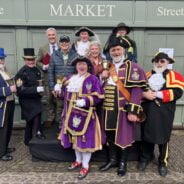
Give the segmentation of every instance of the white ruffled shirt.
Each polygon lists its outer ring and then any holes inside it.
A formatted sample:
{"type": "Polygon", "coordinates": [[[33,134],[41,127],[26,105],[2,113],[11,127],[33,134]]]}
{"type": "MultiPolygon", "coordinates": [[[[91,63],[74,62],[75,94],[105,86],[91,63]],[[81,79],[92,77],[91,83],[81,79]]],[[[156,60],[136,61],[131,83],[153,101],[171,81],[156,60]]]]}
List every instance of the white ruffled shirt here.
{"type": "Polygon", "coordinates": [[[83,82],[85,78],[85,75],[82,75],[82,76],[78,74],[77,74],[73,76],[69,79],[69,84],[66,86],[68,87],[66,87],[68,92],[79,92],[79,91],[82,86],[83,82]]]}
{"type": "Polygon", "coordinates": [[[152,75],[148,80],[149,85],[152,90],[157,92],[158,91],[162,88],[165,82],[165,78],[164,80],[163,75],[162,73],[156,73],[152,75]]]}
{"type": "Polygon", "coordinates": [[[87,50],[89,47],[90,42],[89,41],[85,42],[80,41],[78,42],[77,43],[77,53],[82,56],[84,56],[86,54],[87,50]]]}
{"type": "MultiPolygon", "coordinates": [[[[121,61],[117,63],[113,62],[113,63],[115,66],[117,74],[120,67],[124,62],[124,58],[125,60],[124,56],[121,61]]],[[[107,84],[111,85],[116,86],[116,84],[113,80],[111,76],[110,76],[107,82],[107,84]]]]}

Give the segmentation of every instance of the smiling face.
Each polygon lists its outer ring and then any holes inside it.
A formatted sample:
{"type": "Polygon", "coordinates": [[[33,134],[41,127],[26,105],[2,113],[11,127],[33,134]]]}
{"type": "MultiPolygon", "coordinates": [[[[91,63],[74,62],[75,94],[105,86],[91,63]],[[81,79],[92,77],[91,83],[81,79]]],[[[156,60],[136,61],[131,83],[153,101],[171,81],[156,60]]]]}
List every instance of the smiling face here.
{"type": "Polygon", "coordinates": [[[162,73],[163,72],[167,69],[169,62],[167,59],[161,59],[154,61],[153,65],[154,63],[154,71],[158,73],[162,73]]]}
{"type": "Polygon", "coordinates": [[[26,65],[31,68],[35,67],[36,65],[36,63],[35,58],[30,59],[26,59],[26,57],[24,60],[26,65]]]}
{"type": "Polygon", "coordinates": [[[60,46],[61,50],[65,53],[69,51],[70,47],[70,42],[65,41],[61,41],[63,42],[60,42],[60,46]]]}
{"type": "Polygon", "coordinates": [[[113,47],[110,49],[110,54],[113,60],[113,62],[117,63],[120,62],[125,54],[125,49],[122,47],[118,45],[113,47]]]}
{"type": "Polygon", "coordinates": [[[47,37],[50,44],[55,44],[57,41],[57,35],[55,30],[49,29],[51,30],[48,30],[46,34],[47,34],[47,37]]]}
{"type": "Polygon", "coordinates": [[[83,42],[85,42],[89,41],[89,33],[86,31],[82,31],[80,34],[80,40],[83,42]]]}
{"type": "Polygon", "coordinates": [[[76,68],[77,72],[79,75],[83,75],[87,73],[88,69],[88,67],[87,63],[83,61],[79,61],[78,63],[77,61],[76,68]]]}
{"type": "Polygon", "coordinates": [[[89,50],[89,54],[90,56],[95,58],[99,56],[100,54],[100,47],[96,44],[94,44],[90,46],[89,50]]]}

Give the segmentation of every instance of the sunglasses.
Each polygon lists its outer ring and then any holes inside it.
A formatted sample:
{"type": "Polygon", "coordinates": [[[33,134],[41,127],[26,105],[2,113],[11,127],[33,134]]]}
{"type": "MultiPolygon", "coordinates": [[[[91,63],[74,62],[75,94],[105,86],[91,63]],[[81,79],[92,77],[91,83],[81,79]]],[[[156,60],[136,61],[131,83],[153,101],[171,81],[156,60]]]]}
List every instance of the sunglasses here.
{"type": "Polygon", "coordinates": [[[166,62],[167,61],[160,59],[162,60],[156,60],[153,62],[158,63],[162,63],[162,64],[166,62]]]}

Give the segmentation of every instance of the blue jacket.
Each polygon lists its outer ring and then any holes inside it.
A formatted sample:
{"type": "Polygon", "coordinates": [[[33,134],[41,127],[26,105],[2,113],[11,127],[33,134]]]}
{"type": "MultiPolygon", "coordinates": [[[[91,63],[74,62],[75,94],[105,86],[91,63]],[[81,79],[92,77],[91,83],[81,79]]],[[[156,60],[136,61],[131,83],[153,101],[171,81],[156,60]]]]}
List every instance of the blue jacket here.
{"type": "Polygon", "coordinates": [[[6,97],[11,95],[12,93],[9,86],[8,85],[1,75],[0,73],[0,127],[3,127],[5,114],[6,110],[6,106],[7,100],[6,102],[6,97]]]}
{"type": "Polygon", "coordinates": [[[49,65],[48,74],[48,80],[49,84],[48,84],[50,89],[53,90],[56,83],[56,76],[59,75],[66,76],[73,73],[74,71],[74,67],[72,66],[71,65],[72,60],[76,57],[77,57],[77,52],[72,49],[69,51],[68,56],[68,60],[66,64],[64,63],[63,56],[61,50],[62,49],[58,49],[58,50],[54,52],[51,56],[49,65]]]}

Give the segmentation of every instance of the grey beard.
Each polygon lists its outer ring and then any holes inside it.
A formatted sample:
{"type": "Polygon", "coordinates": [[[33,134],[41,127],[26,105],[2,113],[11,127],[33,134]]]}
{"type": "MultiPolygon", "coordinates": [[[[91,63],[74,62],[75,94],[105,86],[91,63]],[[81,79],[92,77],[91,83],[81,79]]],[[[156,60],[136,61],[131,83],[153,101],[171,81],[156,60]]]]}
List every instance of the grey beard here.
{"type": "Polygon", "coordinates": [[[113,57],[111,56],[113,60],[114,63],[118,63],[122,61],[123,59],[124,61],[124,56],[113,57]]]}
{"type": "Polygon", "coordinates": [[[163,73],[167,68],[166,67],[158,68],[154,66],[153,70],[157,73],[163,73]]]}

